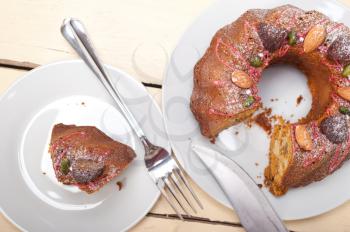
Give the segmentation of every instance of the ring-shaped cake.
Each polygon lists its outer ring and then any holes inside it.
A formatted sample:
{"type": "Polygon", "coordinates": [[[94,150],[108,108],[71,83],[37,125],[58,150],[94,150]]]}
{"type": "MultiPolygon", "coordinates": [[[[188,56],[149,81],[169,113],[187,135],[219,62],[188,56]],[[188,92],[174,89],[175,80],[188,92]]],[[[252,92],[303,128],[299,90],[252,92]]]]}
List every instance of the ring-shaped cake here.
{"type": "Polygon", "coordinates": [[[221,131],[250,117],[262,105],[257,89],[257,85],[264,69],[273,64],[282,63],[292,64],[305,73],[312,97],[312,104],[311,109],[307,116],[296,123],[291,123],[281,120],[274,127],[271,137],[269,153],[269,164],[265,171],[265,182],[269,187],[271,192],[277,196],[285,194],[289,188],[303,186],[315,181],[319,181],[335,171],[350,157],[349,119],[350,111],[350,29],[343,24],[331,21],[328,17],[317,11],[305,11],[290,5],[286,5],[271,9],[255,9],[249,10],[232,23],[222,28],[216,33],[203,57],[199,60],[194,69],[194,86],[191,98],[191,109],[200,126],[202,134],[214,142],[216,137],[221,131]]]}

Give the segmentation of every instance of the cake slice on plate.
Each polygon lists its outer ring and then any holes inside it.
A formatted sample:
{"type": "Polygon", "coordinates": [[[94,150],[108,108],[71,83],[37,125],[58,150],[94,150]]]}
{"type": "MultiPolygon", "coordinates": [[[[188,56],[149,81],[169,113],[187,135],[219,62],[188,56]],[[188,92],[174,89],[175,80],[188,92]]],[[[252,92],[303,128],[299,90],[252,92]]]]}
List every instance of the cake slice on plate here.
{"type": "Polygon", "coordinates": [[[58,124],[53,127],[49,151],[52,159],[54,171],[58,181],[68,185],[76,185],[82,190],[88,193],[92,193],[97,191],[128,167],[128,166],[136,156],[135,152],[128,146],[112,139],[95,127],[89,126],[81,126],[58,124]]]}

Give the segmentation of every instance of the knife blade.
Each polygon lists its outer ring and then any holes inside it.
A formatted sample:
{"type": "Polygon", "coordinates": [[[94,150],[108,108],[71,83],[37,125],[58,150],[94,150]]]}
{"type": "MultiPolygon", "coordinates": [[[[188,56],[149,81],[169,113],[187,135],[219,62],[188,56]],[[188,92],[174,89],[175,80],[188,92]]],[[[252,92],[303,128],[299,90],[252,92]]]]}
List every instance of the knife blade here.
{"type": "Polygon", "coordinates": [[[288,231],[268,200],[260,189],[249,175],[234,161],[217,151],[197,145],[192,145],[192,149],[207,168],[215,179],[223,191],[238,215],[242,225],[249,232],[286,232],[288,231]]]}

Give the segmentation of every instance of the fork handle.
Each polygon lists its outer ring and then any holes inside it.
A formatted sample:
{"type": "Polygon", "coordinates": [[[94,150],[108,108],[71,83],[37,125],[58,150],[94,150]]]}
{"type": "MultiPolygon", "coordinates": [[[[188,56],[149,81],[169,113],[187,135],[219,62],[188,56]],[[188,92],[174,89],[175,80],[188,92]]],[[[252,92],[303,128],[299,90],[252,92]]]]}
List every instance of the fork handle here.
{"type": "Polygon", "coordinates": [[[61,32],[66,40],[68,41],[73,48],[85,62],[91,70],[102,83],[117,104],[126,119],[136,134],[144,144],[147,140],[143,131],[139,125],[135,118],[126,105],[121,94],[120,93],[113,83],[107,71],[102,64],[97,56],[91,43],[87,35],[86,30],[81,21],[77,19],[68,18],[64,20],[64,21],[61,27],[61,32]]]}

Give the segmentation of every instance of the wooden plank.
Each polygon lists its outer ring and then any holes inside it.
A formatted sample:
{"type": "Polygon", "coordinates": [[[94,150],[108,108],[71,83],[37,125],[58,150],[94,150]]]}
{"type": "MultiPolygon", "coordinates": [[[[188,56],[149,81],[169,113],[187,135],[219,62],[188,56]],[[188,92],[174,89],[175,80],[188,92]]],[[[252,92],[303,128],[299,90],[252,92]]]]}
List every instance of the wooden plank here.
{"type": "Polygon", "coordinates": [[[155,231],[170,232],[174,231],[183,232],[193,231],[210,232],[214,231],[219,232],[244,232],[244,229],[241,227],[236,227],[227,225],[213,224],[193,222],[185,221],[187,222],[182,222],[179,220],[175,220],[167,219],[152,217],[145,217],[140,223],[130,230],[132,232],[153,232],[155,231]]]}
{"type": "Polygon", "coordinates": [[[0,213],[0,230],[3,232],[15,232],[19,231],[12,223],[5,218],[5,216],[0,213]]]}
{"type": "Polygon", "coordinates": [[[24,0],[7,1],[0,16],[0,23],[2,32],[0,38],[0,59],[5,59],[23,62],[27,61],[39,64],[43,64],[59,60],[77,58],[74,52],[60,34],[60,27],[64,18],[71,16],[81,19],[85,24],[101,58],[105,62],[123,70],[140,80],[150,83],[160,84],[164,74],[167,60],[181,35],[188,26],[213,0],[196,0],[192,1],[182,0],[173,1],[155,0],[151,1],[139,0],[118,1],[114,0],[98,1],[73,1],[67,0],[57,1],[35,0],[28,1],[24,0]]]}
{"type": "MultiPolygon", "coordinates": [[[[245,230],[243,228],[230,225],[229,224],[223,225],[216,223],[200,222],[194,221],[190,221],[182,222],[178,220],[168,219],[164,218],[160,218],[156,216],[147,216],[139,223],[133,227],[130,231],[136,232],[137,231],[144,231],[142,232],[151,231],[162,231],[164,232],[177,230],[175,231],[184,232],[189,230],[198,231],[214,231],[223,232],[227,231],[236,232],[241,232],[245,230]]],[[[0,227],[2,232],[15,232],[20,231],[0,213],[0,227]]]]}
{"type": "MultiPolygon", "coordinates": [[[[11,60],[5,59],[0,59],[0,69],[1,67],[6,68],[11,68],[16,70],[20,70],[29,71],[35,68],[40,66],[40,65],[35,63],[29,62],[24,62],[11,60]]],[[[147,87],[158,88],[158,89],[162,88],[162,85],[160,84],[154,83],[150,83],[145,81],[141,81],[142,84],[147,87]]]]}
{"type": "MultiPolygon", "coordinates": [[[[194,221],[190,221],[182,222],[178,220],[169,219],[156,217],[157,216],[147,216],[139,223],[130,230],[132,232],[148,232],[159,231],[166,232],[171,231],[186,232],[191,230],[194,231],[209,232],[213,231],[222,232],[244,232],[244,229],[241,227],[237,227],[230,225],[212,224],[204,222],[199,223],[194,221]]],[[[4,216],[0,214],[0,228],[2,232],[18,232],[19,230],[7,220],[4,216]]]]}
{"type": "Polygon", "coordinates": [[[34,63],[28,62],[21,62],[12,60],[4,59],[0,59],[0,67],[11,68],[22,70],[27,70],[27,71],[35,68],[39,66],[39,65],[34,63]]]}
{"type": "MultiPolygon", "coordinates": [[[[28,61],[41,64],[63,59],[76,58],[75,54],[60,36],[58,29],[63,17],[74,14],[85,22],[100,54],[104,61],[122,69],[139,79],[148,83],[161,83],[162,75],[164,71],[166,58],[175,45],[178,38],[182,32],[192,20],[210,1],[164,1],[158,0],[151,2],[131,0],[133,1],[118,2],[110,0],[103,4],[86,2],[82,8],[78,2],[64,1],[58,2],[14,0],[8,3],[0,16],[3,33],[0,39],[1,59],[10,59],[10,64],[28,61]],[[129,16],[131,12],[138,17],[129,16]],[[111,25],[116,25],[112,28],[107,27],[111,25]]],[[[237,216],[229,209],[219,204],[195,185],[196,190],[206,207],[204,211],[199,211],[197,223],[192,221],[183,223],[177,220],[162,218],[173,213],[164,200],[160,199],[152,210],[150,216],[145,218],[133,231],[170,231],[174,230],[185,231],[191,230],[220,231],[232,230],[231,226],[223,226],[222,224],[234,224],[238,222],[237,216]],[[219,224],[219,227],[212,227],[212,223],[219,224]],[[157,227],[158,224],[163,226],[157,227]]],[[[309,219],[287,222],[288,227],[296,231],[350,231],[349,226],[350,201],[342,206],[321,216],[309,219]]],[[[23,71],[16,71],[0,68],[0,92],[7,88],[23,71]]],[[[0,216],[0,225],[1,231],[16,231],[13,226],[0,216]]],[[[151,89],[152,94],[160,101],[160,91],[151,89]]]]}
{"type": "MultiPolygon", "coordinates": [[[[320,232],[339,231],[350,231],[350,200],[348,202],[326,213],[312,218],[301,220],[291,221],[287,222],[288,228],[297,231],[316,231],[320,232]]],[[[317,197],[317,192],[314,196],[317,197]]]]}
{"type": "MultiPolygon", "coordinates": [[[[64,59],[77,58],[76,54],[69,46],[60,34],[59,29],[63,19],[68,16],[72,16],[82,19],[86,25],[99,54],[105,62],[126,71],[136,78],[148,83],[161,84],[167,61],[180,36],[195,18],[215,0],[195,0],[191,1],[183,0],[172,1],[156,0],[151,1],[141,0],[118,1],[114,0],[106,0],[101,5],[99,1],[71,1],[67,0],[57,1],[35,0],[30,1],[22,0],[12,0],[5,4],[0,18],[2,33],[0,39],[0,59],[22,62],[32,62],[36,64],[43,64],[64,59]]],[[[340,0],[348,5],[350,0],[340,0]]]]}

